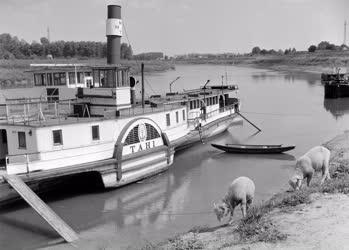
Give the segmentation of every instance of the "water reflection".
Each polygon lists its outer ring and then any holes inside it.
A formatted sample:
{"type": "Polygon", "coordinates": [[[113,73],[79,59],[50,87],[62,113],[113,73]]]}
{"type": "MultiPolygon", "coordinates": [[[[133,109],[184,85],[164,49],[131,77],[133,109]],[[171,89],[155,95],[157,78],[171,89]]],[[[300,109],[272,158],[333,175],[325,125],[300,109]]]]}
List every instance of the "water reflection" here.
{"type": "Polygon", "coordinates": [[[324,98],[324,103],[323,103],[325,110],[330,112],[333,116],[336,119],[341,118],[343,115],[348,114],[349,114],[349,98],[348,98],[328,99],[324,98]]]}
{"type": "Polygon", "coordinates": [[[217,154],[211,158],[217,159],[232,158],[232,161],[235,157],[235,159],[242,158],[259,161],[257,160],[264,160],[268,159],[269,160],[288,161],[294,161],[297,159],[292,155],[287,153],[275,154],[232,154],[224,152],[217,154]]]}
{"type": "Polygon", "coordinates": [[[311,86],[320,83],[320,77],[318,74],[310,73],[306,74],[297,72],[281,72],[269,71],[266,71],[262,72],[256,72],[252,74],[251,75],[252,79],[257,82],[258,81],[264,81],[269,80],[267,81],[274,80],[280,80],[280,82],[287,82],[292,83],[299,80],[304,80],[311,86]]]}

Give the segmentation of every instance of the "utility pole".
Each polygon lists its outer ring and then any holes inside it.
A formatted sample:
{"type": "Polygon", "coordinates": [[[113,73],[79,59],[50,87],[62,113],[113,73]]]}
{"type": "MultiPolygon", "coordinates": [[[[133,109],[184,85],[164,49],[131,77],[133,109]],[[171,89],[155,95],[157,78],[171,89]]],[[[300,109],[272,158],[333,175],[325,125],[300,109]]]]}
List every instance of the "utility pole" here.
{"type": "Polygon", "coordinates": [[[346,45],[346,33],[347,35],[346,29],[347,25],[347,21],[345,21],[344,24],[344,39],[343,44],[346,45]]]}
{"type": "Polygon", "coordinates": [[[47,30],[47,38],[50,43],[50,30],[48,25],[47,30]]]}

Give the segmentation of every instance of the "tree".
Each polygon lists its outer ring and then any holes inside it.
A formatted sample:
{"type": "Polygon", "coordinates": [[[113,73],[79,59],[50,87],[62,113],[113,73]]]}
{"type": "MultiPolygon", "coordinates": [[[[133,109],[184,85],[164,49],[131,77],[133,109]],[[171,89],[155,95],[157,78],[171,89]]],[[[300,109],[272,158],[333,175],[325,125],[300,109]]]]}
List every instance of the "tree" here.
{"type": "Polygon", "coordinates": [[[320,50],[326,50],[327,48],[330,44],[328,41],[322,41],[318,44],[317,49],[320,50]]]}
{"type": "Polygon", "coordinates": [[[261,53],[261,49],[257,46],[252,49],[252,54],[260,54],[261,53]]]}
{"type": "Polygon", "coordinates": [[[45,46],[46,46],[50,43],[48,39],[45,37],[41,37],[40,40],[41,44],[45,46]]]}
{"type": "Polygon", "coordinates": [[[312,52],[311,53],[316,51],[317,47],[314,45],[312,45],[308,48],[308,52],[312,52]]]}
{"type": "Polygon", "coordinates": [[[39,43],[35,41],[34,40],[30,46],[30,48],[33,54],[37,56],[42,56],[44,51],[43,50],[43,46],[39,43]]]}
{"type": "Polygon", "coordinates": [[[127,60],[131,59],[133,54],[132,50],[131,45],[129,45],[126,43],[122,43],[120,49],[121,59],[127,59],[127,60]]]}

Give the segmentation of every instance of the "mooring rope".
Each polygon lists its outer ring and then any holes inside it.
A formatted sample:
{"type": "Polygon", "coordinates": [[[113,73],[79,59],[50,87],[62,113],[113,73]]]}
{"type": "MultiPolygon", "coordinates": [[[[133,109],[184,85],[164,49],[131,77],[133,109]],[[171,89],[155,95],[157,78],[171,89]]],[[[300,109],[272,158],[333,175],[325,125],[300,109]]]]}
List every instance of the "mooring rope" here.
{"type": "MultiPolygon", "coordinates": [[[[128,36],[126,26],[124,22],[123,21],[123,25],[125,33],[126,38],[130,46],[131,46],[132,48],[131,43],[128,36]]],[[[153,93],[153,94],[157,94],[156,93],[153,89],[145,77],[144,79],[147,85],[153,93]]],[[[140,63],[138,61],[136,57],[135,59],[136,63],[139,68],[140,70],[141,68],[140,63]]]]}

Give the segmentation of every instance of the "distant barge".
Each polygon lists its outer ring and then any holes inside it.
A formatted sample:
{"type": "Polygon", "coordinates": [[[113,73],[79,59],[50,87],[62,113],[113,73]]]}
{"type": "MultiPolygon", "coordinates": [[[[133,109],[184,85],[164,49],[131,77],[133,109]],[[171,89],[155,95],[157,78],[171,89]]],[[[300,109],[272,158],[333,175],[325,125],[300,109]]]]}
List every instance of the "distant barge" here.
{"type": "Polygon", "coordinates": [[[336,74],[323,74],[321,75],[321,79],[324,84],[324,90],[325,98],[334,98],[349,97],[349,75],[347,74],[338,73],[336,74]]]}

